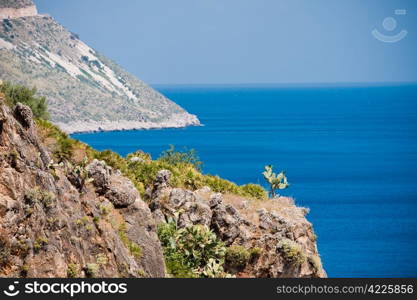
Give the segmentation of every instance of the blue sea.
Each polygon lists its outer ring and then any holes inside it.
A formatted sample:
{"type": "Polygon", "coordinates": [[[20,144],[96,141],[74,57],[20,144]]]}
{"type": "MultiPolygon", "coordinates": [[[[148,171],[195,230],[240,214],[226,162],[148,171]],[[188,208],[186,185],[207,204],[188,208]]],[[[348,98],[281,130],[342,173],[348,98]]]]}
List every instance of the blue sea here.
{"type": "Polygon", "coordinates": [[[318,248],[329,277],[417,277],[417,85],[370,86],[359,85],[355,86],[185,86],[157,87],[162,93],[192,113],[197,114],[204,126],[176,129],[90,133],[72,135],[98,149],[111,149],[123,155],[138,149],[148,152],[155,158],[172,143],[178,148],[187,147],[196,149],[204,163],[204,172],[219,175],[240,184],[252,182],[263,184],[262,172],[265,165],[272,164],[277,171],[285,170],[291,186],[280,194],[294,197],[297,204],[311,209],[308,219],[313,223],[318,239],[318,248]]]}

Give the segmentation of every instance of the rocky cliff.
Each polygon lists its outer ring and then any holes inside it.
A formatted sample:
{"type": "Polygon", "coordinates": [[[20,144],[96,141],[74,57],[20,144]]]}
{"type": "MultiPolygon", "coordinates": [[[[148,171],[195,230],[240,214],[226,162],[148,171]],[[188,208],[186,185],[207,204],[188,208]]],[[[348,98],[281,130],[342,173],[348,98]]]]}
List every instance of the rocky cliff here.
{"type": "Polygon", "coordinates": [[[123,277],[165,277],[165,271],[161,247],[156,232],[156,226],[150,211],[130,181],[110,168],[99,170],[93,164],[88,166],[88,172],[97,180],[92,184],[83,183],[83,175],[69,163],[54,165],[51,158],[51,154],[40,141],[30,108],[19,104],[12,110],[0,102],[0,277],[123,277]]]}
{"type": "Polygon", "coordinates": [[[29,86],[36,86],[40,95],[47,97],[52,121],[68,132],[107,130],[142,129],[172,127],[181,127],[200,124],[197,117],[189,113],[101,54],[91,48],[79,39],[78,35],[69,31],[48,15],[38,15],[32,0],[0,0],[0,79],[29,86]]]}
{"type": "Polygon", "coordinates": [[[154,186],[148,190],[146,196],[155,219],[158,224],[164,224],[171,219],[176,219],[178,228],[185,228],[195,225],[203,225],[211,228],[228,248],[225,259],[224,268],[227,273],[240,277],[326,277],[316,246],[316,238],[311,224],[305,219],[308,209],[296,207],[291,199],[283,197],[266,200],[252,200],[229,194],[225,195],[213,192],[207,187],[194,191],[178,188],[172,188],[169,183],[171,172],[163,170],[158,173],[154,186]]]}
{"type": "MultiPolygon", "coordinates": [[[[206,186],[198,189],[177,187],[171,171],[160,169],[149,185],[136,178],[133,182],[122,174],[126,170],[119,170],[108,166],[123,158],[111,158],[107,162],[95,159],[83,150],[93,151],[84,144],[69,139],[57,129],[39,121],[35,122],[29,107],[19,104],[11,108],[4,104],[5,100],[0,96],[0,277],[158,277],[173,276],[164,263],[169,254],[165,245],[161,245],[158,228],[174,222],[177,231],[193,228],[185,237],[190,241],[201,228],[214,234],[209,240],[217,242],[216,254],[221,264],[221,273],[206,269],[199,276],[213,277],[217,274],[240,277],[326,277],[317,251],[316,238],[311,225],[305,218],[308,209],[296,207],[291,199],[285,198],[259,200],[227,193],[221,194],[206,186]],[[146,190],[142,198],[136,187],[144,183],[146,190]],[[70,142],[79,145],[68,152],[70,142]]],[[[139,156],[129,156],[130,168],[143,168],[151,172],[150,165],[139,156]]],[[[182,243],[178,237],[168,236],[170,244],[182,243]]],[[[200,245],[208,242],[204,239],[191,241],[200,245]]],[[[96,157],[105,157],[96,151],[96,157]]],[[[215,264],[207,267],[217,268],[215,264]]]]}

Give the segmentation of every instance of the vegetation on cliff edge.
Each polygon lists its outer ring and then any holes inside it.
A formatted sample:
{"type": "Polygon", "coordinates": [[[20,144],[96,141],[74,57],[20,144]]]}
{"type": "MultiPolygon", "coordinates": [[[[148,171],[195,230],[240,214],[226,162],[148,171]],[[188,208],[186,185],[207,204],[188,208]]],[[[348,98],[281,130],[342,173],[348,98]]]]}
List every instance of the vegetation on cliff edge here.
{"type": "Polygon", "coordinates": [[[203,174],[201,170],[202,163],[194,149],[178,151],[171,145],[169,149],[163,152],[158,159],[152,160],[150,155],[140,150],[123,157],[116,153],[109,150],[98,151],[83,143],[71,138],[57,127],[48,121],[47,104],[44,97],[37,97],[35,88],[31,89],[7,82],[0,84],[0,90],[5,96],[8,105],[13,106],[19,102],[28,105],[33,111],[40,135],[44,143],[53,154],[54,163],[69,162],[75,166],[87,163],[94,159],[102,160],[115,169],[119,169],[123,175],[129,178],[143,196],[146,188],[152,184],[158,171],[166,169],[172,172],[171,186],[195,190],[208,185],[214,192],[229,193],[251,198],[264,199],[268,196],[263,186],[253,184],[239,185],[214,175],[203,174]]]}
{"type": "Polygon", "coordinates": [[[224,272],[223,267],[226,250],[224,243],[207,227],[202,225],[195,225],[179,229],[173,219],[169,223],[160,225],[158,229],[158,235],[164,250],[164,254],[168,273],[177,278],[186,278],[207,277],[211,278],[220,277],[230,277],[230,275],[224,272]]]}

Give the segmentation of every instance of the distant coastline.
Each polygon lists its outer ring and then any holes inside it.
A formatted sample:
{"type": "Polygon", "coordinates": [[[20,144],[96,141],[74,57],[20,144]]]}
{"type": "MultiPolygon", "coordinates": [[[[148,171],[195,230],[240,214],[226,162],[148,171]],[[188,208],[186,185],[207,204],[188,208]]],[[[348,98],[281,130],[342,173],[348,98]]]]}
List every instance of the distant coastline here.
{"type": "Polygon", "coordinates": [[[49,15],[39,14],[32,0],[14,0],[12,1],[1,1],[0,6],[0,39],[0,77],[3,81],[37,88],[38,95],[46,98],[48,102],[48,111],[52,122],[68,133],[161,128],[177,128],[201,124],[197,117],[189,113],[108,58],[81,41],[78,35],[69,31],[49,15]]]}
{"type": "Polygon", "coordinates": [[[54,123],[58,126],[65,132],[69,134],[78,133],[87,133],[109,131],[141,130],[159,129],[176,128],[182,128],[190,126],[202,126],[196,115],[190,114],[175,114],[165,121],[159,122],[133,121],[129,120],[111,121],[78,121],[66,123],[56,122],[54,123]]]}

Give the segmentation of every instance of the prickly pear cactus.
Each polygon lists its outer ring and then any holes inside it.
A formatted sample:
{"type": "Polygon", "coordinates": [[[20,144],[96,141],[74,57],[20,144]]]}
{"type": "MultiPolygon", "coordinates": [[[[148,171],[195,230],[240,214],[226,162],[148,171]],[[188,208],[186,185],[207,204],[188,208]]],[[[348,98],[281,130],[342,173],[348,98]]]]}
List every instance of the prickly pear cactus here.
{"type": "Polygon", "coordinates": [[[273,167],[272,165],[269,165],[265,166],[265,171],[262,173],[266,181],[269,183],[270,187],[270,194],[272,198],[273,198],[277,196],[276,192],[275,192],[277,189],[282,190],[288,187],[289,185],[287,178],[284,171],[281,172],[277,174],[273,172],[273,167]]]}

